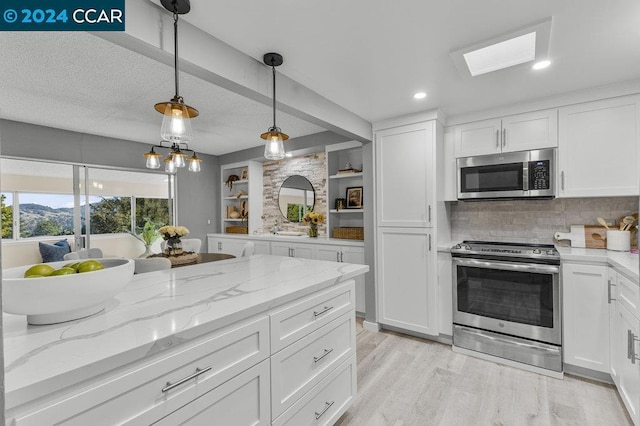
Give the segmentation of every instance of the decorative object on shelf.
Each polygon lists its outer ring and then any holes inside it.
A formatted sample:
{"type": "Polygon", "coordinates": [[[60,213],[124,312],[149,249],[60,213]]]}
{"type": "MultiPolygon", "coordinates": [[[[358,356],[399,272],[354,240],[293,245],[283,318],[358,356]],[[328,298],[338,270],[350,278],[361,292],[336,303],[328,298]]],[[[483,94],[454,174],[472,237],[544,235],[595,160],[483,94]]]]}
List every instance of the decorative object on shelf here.
{"type": "Polygon", "coordinates": [[[321,213],[312,212],[308,212],[303,218],[304,223],[309,223],[310,226],[309,231],[309,237],[318,237],[318,224],[324,224],[326,220],[325,216],[321,213]]]}
{"type": "Polygon", "coordinates": [[[346,197],[347,203],[346,208],[348,209],[352,208],[353,209],[362,209],[363,205],[363,186],[357,187],[348,187],[346,190],[346,197]]]}
{"type": "Polygon", "coordinates": [[[248,201],[246,200],[242,200],[240,203],[240,217],[243,219],[247,219],[249,214],[248,209],[248,201]]]}
{"type": "Polygon", "coordinates": [[[248,227],[246,226],[228,226],[226,227],[225,228],[225,233],[238,234],[248,234],[248,227]]]}
{"type": "Polygon", "coordinates": [[[245,167],[241,170],[240,180],[247,180],[248,178],[248,169],[249,168],[245,167]]]}
{"type": "Polygon", "coordinates": [[[153,244],[160,236],[159,232],[157,231],[154,223],[147,219],[144,225],[141,230],[140,234],[136,234],[129,231],[127,232],[129,233],[145,245],[145,251],[137,257],[142,258],[147,257],[153,254],[151,247],[153,244]]]}
{"type": "Polygon", "coordinates": [[[165,165],[165,172],[173,174],[178,168],[185,167],[188,160],[190,172],[199,172],[201,168],[201,160],[193,150],[188,149],[188,144],[192,139],[192,133],[190,119],[198,116],[199,112],[194,108],[184,103],[183,99],[179,94],[179,66],[178,43],[178,18],[180,14],[187,14],[190,10],[190,0],[162,0],[163,7],[173,14],[174,24],[174,72],[175,94],[170,101],[157,103],[154,107],[157,112],[163,114],[163,120],[161,130],[161,136],[162,140],[159,144],[152,147],[151,151],[145,154],[147,168],[158,169],[161,165],[161,155],[155,152],[155,148],[171,149],[164,161],[165,165]],[[193,152],[192,156],[187,159],[188,155],[184,152],[193,152]]]}
{"type": "Polygon", "coordinates": [[[228,190],[232,190],[233,186],[233,182],[240,180],[240,179],[237,175],[233,174],[230,174],[225,182],[225,185],[230,189],[228,190]]]}
{"type": "Polygon", "coordinates": [[[227,218],[234,219],[238,219],[241,217],[241,213],[237,210],[236,206],[227,206],[227,218]]]}
{"type": "Polygon", "coordinates": [[[181,238],[189,234],[189,230],[183,226],[162,226],[158,231],[166,242],[166,247],[163,253],[169,256],[174,256],[181,255],[183,252],[181,238]]]}
{"type": "Polygon", "coordinates": [[[280,66],[283,62],[283,57],[277,53],[266,53],[263,58],[263,62],[267,65],[272,67],[273,81],[273,126],[269,128],[267,132],[261,134],[261,138],[266,140],[264,155],[266,159],[275,160],[279,160],[285,157],[283,142],[290,138],[289,136],[281,132],[281,129],[276,126],[276,72],[275,67],[280,66]]]}
{"type": "Polygon", "coordinates": [[[248,195],[248,193],[243,190],[240,189],[237,194],[233,195],[238,199],[245,195],[248,195]]]}
{"type": "Polygon", "coordinates": [[[332,238],[343,239],[364,240],[364,227],[334,227],[332,231],[332,238]]]}
{"type": "Polygon", "coordinates": [[[335,209],[337,210],[341,210],[346,208],[346,199],[344,198],[336,198],[335,201],[335,209]]]}

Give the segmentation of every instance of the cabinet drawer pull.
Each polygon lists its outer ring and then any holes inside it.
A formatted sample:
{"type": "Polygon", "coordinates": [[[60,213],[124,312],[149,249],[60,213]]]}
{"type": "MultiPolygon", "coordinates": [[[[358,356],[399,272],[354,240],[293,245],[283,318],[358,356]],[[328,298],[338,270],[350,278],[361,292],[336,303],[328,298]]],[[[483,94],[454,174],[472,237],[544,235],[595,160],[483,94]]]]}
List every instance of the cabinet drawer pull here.
{"type": "Polygon", "coordinates": [[[628,339],[627,344],[627,358],[630,359],[632,364],[635,364],[636,360],[640,360],[640,358],[636,358],[635,347],[635,341],[639,340],[632,331],[628,329],[628,333],[627,335],[628,339]]]}
{"type": "Polygon", "coordinates": [[[326,411],[327,411],[334,405],[335,401],[330,401],[332,402],[325,402],[325,406],[323,410],[320,413],[316,412],[315,413],[315,419],[317,420],[324,415],[326,411]]]}
{"type": "Polygon", "coordinates": [[[317,317],[322,315],[333,309],[333,306],[327,307],[326,305],[323,310],[319,312],[314,311],[313,313],[314,317],[317,317]]]}
{"type": "Polygon", "coordinates": [[[503,148],[506,147],[507,144],[506,139],[506,128],[504,128],[502,132],[503,132],[503,136],[502,145],[503,148]]]}
{"type": "Polygon", "coordinates": [[[222,250],[222,242],[219,241],[218,244],[218,250],[222,250]]]}
{"type": "Polygon", "coordinates": [[[615,284],[612,284],[612,282],[610,278],[608,281],[608,304],[611,304],[611,300],[617,300],[613,298],[611,296],[611,286],[615,286],[615,284]]]}
{"type": "Polygon", "coordinates": [[[340,254],[340,252],[336,252],[336,262],[341,262],[340,257],[341,252],[340,254]]]}
{"type": "Polygon", "coordinates": [[[332,351],[333,353],[333,349],[324,349],[324,353],[321,356],[313,358],[315,364],[321,360],[331,353],[332,351]]]}
{"type": "Polygon", "coordinates": [[[496,148],[499,148],[500,146],[500,131],[498,128],[496,131],[496,148]]]}
{"type": "Polygon", "coordinates": [[[204,373],[207,372],[213,368],[210,366],[203,369],[197,368],[196,367],[196,371],[192,374],[172,384],[171,382],[167,382],[165,387],[162,390],[163,394],[164,393],[190,380],[195,378],[204,373]]]}

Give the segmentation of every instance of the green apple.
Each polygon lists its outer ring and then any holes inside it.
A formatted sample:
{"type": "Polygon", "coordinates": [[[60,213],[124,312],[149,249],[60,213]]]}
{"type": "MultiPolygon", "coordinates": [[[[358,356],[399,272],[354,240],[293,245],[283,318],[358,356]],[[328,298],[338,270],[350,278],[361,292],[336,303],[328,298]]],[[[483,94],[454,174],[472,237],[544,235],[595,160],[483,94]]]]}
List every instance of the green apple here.
{"type": "Polygon", "coordinates": [[[36,264],[27,269],[24,274],[24,278],[27,278],[33,275],[48,276],[52,274],[56,270],[48,264],[36,264]]]}
{"type": "Polygon", "coordinates": [[[104,265],[100,262],[96,260],[87,260],[80,263],[77,269],[79,273],[83,273],[88,272],[104,269],[104,265]]]}
{"type": "Polygon", "coordinates": [[[76,270],[72,268],[66,267],[62,267],[62,268],[55,270],[49,275],[51,276],[55,276],[64,275],[75,274],[76,272],[76,270]]]}

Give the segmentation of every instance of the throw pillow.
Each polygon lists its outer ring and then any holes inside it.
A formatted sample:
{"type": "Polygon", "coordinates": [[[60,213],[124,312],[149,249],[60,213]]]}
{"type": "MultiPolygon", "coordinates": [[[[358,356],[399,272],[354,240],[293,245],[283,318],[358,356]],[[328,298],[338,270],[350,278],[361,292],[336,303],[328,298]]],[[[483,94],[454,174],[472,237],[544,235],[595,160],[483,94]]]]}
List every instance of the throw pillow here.
{"type": "Polygon", "coordinates": [[[71,252],[71,250],[67,240],[61,240],[52,245],[47,243],[39,242],[39,250],[41,254],[44,263],[59,261],[64,260],[64,255],[71,252]]]}

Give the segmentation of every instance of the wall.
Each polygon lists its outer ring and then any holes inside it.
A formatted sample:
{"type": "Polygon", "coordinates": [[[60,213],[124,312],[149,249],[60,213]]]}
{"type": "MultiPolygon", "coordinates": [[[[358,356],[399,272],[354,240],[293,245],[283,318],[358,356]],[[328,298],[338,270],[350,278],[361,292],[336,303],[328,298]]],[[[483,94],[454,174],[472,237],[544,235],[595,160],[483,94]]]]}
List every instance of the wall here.
{"type": "MultiPolygon", "coordinates": [[[[264,232],[269,232],[277,220],[282,231],[291,231],[308,232],[309,225],[302,223],[292,223],[287,221],[280,211],[278,204],[278,192],[285,179],[292,175],[300,175],[306,177],[314,187],[315,193],[315,201],[314,210],[320,212],[326,212],[327,204],[326,154],[323,152],[288,158],[278,161],[271,161],[263,163],[263,228],[264,232]]],[[[326,235],[326,225],[319,225],[318,230],[320,235],[326,235]]]]}
{"type": "Polygon", "coordinates": [[[596,217],[616,219],[638,211],[638,197],[611,197],[609,198],[597,198],[537,200],[482,201],[474,202],[454,202],[450,204],[452,236],[452,240],[456,242],[464,240],[480,240],[514,242],[524,242],[552,244],[554,232],[570,232],[570,225],[597,225],[596,217]]]}

